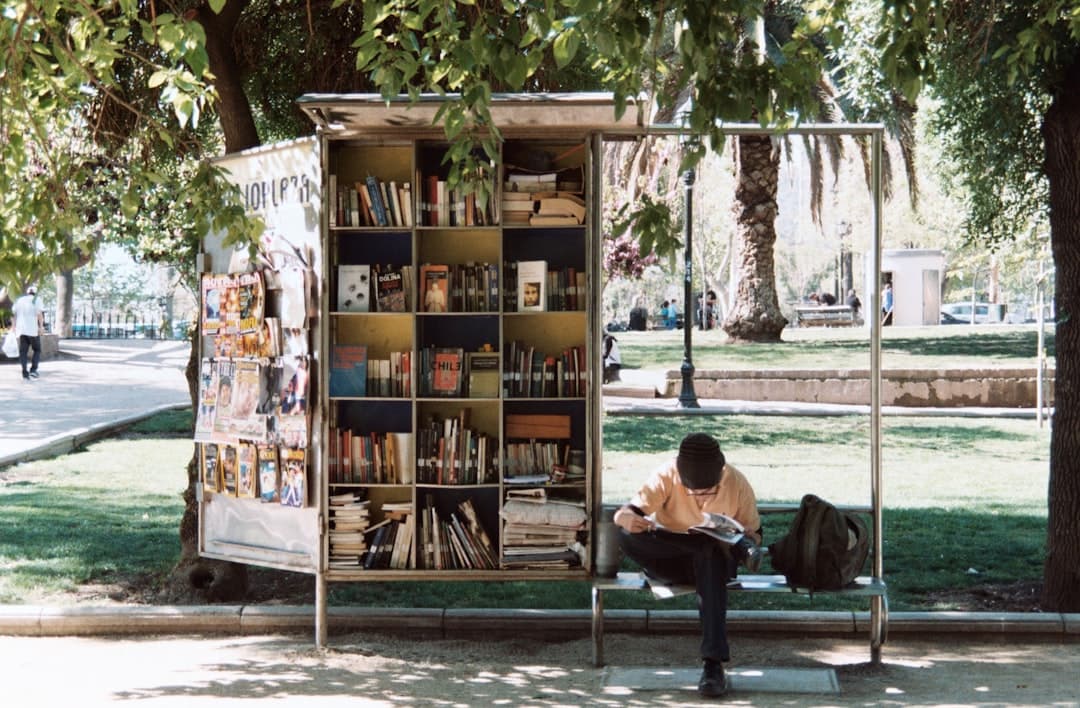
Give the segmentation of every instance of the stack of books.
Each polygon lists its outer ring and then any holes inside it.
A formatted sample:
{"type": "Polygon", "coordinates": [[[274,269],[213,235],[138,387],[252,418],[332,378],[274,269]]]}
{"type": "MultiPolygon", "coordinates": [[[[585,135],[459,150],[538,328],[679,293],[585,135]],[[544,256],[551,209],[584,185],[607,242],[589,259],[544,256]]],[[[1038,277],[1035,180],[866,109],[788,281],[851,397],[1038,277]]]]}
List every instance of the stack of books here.
{"type": "Polygon", "coordinates": [[[329,495],[329,567],[334,568],[356,568],[360,566],[361,558],[367,550],[365,534],[369,524],[369,501],[363,500],[359,494],[353,493],[329,495]]]}
{"type": "Polygon", "coordinates": [[[526,569],[567,569],[581,565],[584,550],[577,535],[584,530],[587,518],[584,500],[549,497],[543,488],[508,490],[506,502],[500,514],[504,520],[501,564],[503,568],[526,569]]]}

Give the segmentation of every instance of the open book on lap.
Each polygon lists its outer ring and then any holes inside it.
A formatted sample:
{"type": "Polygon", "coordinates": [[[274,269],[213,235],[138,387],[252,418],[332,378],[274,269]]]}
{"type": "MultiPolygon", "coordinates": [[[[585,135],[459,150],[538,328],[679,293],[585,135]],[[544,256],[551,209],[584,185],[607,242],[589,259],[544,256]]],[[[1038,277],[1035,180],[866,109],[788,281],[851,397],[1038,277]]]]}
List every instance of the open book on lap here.
{"type": "MultiPolygon", "coordinates": [[[[685,533],[703,534],[729,545],[733,545],[739,542],[745,535],[745,527],[739,522],[733,518],[723,514],[704,512],[702,522],[689,528],[685,533]]],[[[656,528],[674,533],[680,533],[657,523],[656,528]]]]}

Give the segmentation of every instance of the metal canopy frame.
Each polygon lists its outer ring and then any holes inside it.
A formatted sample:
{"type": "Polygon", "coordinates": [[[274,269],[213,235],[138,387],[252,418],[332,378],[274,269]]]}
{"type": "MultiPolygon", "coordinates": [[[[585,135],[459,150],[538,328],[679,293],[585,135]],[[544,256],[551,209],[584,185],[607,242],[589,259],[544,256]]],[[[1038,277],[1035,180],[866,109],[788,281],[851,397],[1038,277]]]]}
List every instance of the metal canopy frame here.
{"type": "MultiPolygon", "coordinates": [[[[871,258],[878,282],[869,294],[870,310],[874,315],[867,320],[870,326],[870,469],[872,533],[872,570],[874,578],[883,579],[883,509],[881,456],[881,348],[882,322],[876,315],[881,309],[880,281],[882,257],[883,217],[883,191],[882,174],[885,127],[880,123],[810,123],[784,128],[738,123],[721,123],[716,127],[723,136],[743,135],[777,137],[825,135],[871,139],[871,193],[873,217],[873,238],[871,246],[871,258]]],[[[651,136],[701,139],[705,136],[683,125],[669,124],[655,124],[627,130],[608,130],[600,135],[601,139],[633,139],[651,136]]],[[[887,631],[887,610],[884,596],[873,596],[871,600],[871,635],[875,662],[880,659],[880,645],[884,643],[887,631]]]]}

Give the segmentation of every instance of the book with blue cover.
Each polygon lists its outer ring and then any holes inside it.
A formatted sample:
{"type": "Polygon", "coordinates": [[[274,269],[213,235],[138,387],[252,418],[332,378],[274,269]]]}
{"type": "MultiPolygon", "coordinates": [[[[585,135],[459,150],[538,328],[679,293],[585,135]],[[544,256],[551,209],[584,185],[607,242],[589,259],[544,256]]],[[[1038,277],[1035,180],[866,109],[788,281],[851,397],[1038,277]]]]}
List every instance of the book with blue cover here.
{"type": "Polygon", "coordinates": [[[331,398],[344,397],[366,397],[367,365],[367,349],[365,345],[343,344],[335,344],[333,349],[329,374],[329,394],[331,398]]]}

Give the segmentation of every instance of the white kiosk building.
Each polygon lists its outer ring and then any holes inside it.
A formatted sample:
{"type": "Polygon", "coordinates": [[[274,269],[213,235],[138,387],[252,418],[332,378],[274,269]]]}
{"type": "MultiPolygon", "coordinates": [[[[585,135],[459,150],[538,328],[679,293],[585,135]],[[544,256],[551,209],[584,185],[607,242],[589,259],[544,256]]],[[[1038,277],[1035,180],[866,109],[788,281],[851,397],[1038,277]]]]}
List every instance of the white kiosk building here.
{"type": "MultiPolygon", "coordinates": [[[[865,258],[865,292],[864,303],[870,303],[870,295],[875,288],[884,289],[887,284],[891,284],[893,293],[893,315],[891,324],[897,326],[916,326],[940,324],[941,297],[945,263],[944,252],[938,249],[895,249],[882,251],[881,262],[881,276],[879,281],[870,257],[865,258]]],[[[871,317],[869,311],[865,318],[871,317]]]]}

